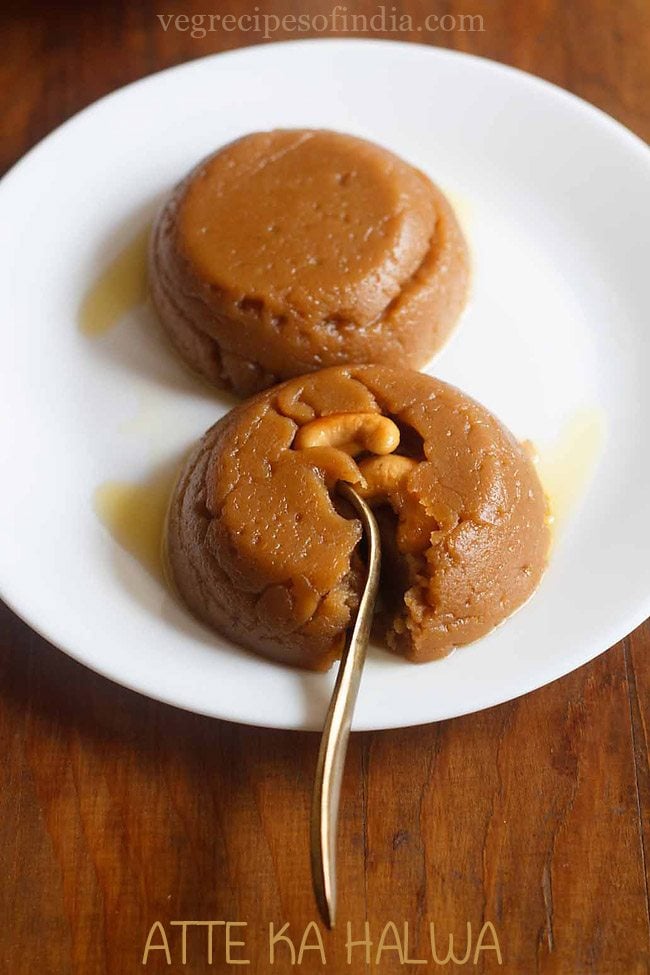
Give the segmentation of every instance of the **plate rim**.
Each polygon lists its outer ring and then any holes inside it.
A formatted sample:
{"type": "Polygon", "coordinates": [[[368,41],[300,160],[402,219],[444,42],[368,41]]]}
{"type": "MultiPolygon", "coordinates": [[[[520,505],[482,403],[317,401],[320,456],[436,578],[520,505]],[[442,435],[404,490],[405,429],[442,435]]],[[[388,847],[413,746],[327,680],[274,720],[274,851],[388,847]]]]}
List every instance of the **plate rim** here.
{"type": "MultiPolygon", "coordinates": [[[[221,52],[216,52],[161,69],[118,87],[82,108],[49,132],[15,162],[0,178],[0,210],[5,193],[10,193],[12,180],[54,141],[102,105],[133,89],[154,85],[164,75],[187,73],[216,59],[246,59],[268,50],[292,47],[352,47],[396,50],[451,61],[476,63],[499,74],[513,75],[529,87],[545,89],[580,111],[621,141],[650,165],[650,148],[643,139],[605,111],[554,83],[516,67],[490,58],[424,43],[373,38],[328,38],[294,39],[253,44],[221,52]]],[[[11,569],[0,556],[0,598],[18,618],[51,645],[101,677],[140,695],[189,712],[248,726],[297,731],[315,731],[316,727],[311,716],[305,715],[303,724],[281,722],[281,718],[254,722],[238,713],[230,713],[226,702],[219,702],[219,714],[142,687],[112,673],[109,667],[89,663],[74,641],[61,640],[55,632],[58,627],[30,619],[29,605],[12,591],[11,569]]],[[[389,730],[440,721],[473,713],[506,703],[555,681],[597,658],[647,620],[650,615],[650,593],[645,601],[627,615],[625,621],[603,633],[608,646],[585,657],[583,652],[570,659],[565,657],[562,666],[549,668],[540,681],[540,674],[515,692],[504,697],[500,695],[479,707],[455,708],[437,718],[409,721],[402,718],[396,723],[366,720],[355,731],[389,730]]]]}
{"type": "Polygon", "coordinates": [[[337,46],[382,47],[386,49],[414,49],[442,59],[469,61],[486,65],[495,70],[515,75],[525,83],[550,89],[557,95],[576,106],[591,113],[603,124],[614,127],[622,137],[627,139],[645,154],[650,154],[650,146],[639,136],[609,113],[583,98],[553,82],[525,70],[493,58],[416,41],[402,41],[379,38],[315,38],[311,37],[253,44],[199,56],[153,72],[119,86],[96,99],[74,113],[42,137],[12,164],[0,178],[0,189],[8,178],[34,155],[51,139],[92,111],[126,91],[145,86],[164,76],[190,70],[194,67],[216,59],[226,59],[249,56],[253,51],[303,46],[337,46]]]}

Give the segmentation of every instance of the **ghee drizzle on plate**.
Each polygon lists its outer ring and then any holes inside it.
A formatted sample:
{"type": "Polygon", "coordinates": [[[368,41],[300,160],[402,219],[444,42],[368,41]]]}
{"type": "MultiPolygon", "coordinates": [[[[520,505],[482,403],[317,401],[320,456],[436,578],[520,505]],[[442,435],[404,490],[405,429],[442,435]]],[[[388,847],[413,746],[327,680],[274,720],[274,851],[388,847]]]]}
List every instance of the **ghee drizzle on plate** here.
{"type": "Polygon", "coordinates": [[[90,337],[99,337],[111,329],[127,311],[145,301],[147,293],[146,261],[150,227],[148,226],[134,237],[113,259],[101,273],[83,299],[79,315],[79,324],[81,332],[90,337]]]}
{"type": "Polygon", "coordinates": [[[533,447],[534,459],[540,480],[549,500],[552,530],[555,538],[565,527],[568,519],[585,494],[604,446],[605,434],[605,415],[599,408],[582,408],[568,419],[556,440],[540,449],[533,447]]]}
{"type": "Polygon", "coordinates": [[[141,482],[110,480],[97,487],[94,496],[94,508],[98,517],[118,545],[134,557],[150,575],[163,584],[167,585],[162,545],[166,518],[170,497],[178,475],[178,463],[171,468],[166,466],[141,482]]]}

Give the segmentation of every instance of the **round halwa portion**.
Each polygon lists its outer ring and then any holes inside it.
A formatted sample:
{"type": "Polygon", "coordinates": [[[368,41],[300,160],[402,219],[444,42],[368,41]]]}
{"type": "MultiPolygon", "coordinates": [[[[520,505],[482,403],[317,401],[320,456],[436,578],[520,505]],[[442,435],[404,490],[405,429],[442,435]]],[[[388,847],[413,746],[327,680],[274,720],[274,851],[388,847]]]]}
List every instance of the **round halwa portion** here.
{"type": "Polygon", "coordinates": [[[542,576],[549,547],[546,500],[533,465],[525,450],[492,414],[454,387],[414,371],[377,366],[335,367],[285,382],[236,407],[206,433],[186,464],[171,502],[166,536],[170,573],[181,596],[197,616],[236,642],[283,663],[324,670],[339,656],[365,580],[359,520],[336,496],[336,478],[352,481],[367,495],[360,473],[373,457],[360,451],[354,458],[334,448],[298,449],[309,423],[328,416],[340,425],[341,416],[379,414],[391,419],[401,435],[395,452],[410,460],[398,462],[404,476],[372,499],[382,531],[382,625],[388,647],[412,661],[434,660],[488,632],[530,597],[542,576]]]}
{"type": "Polygon", "coordinates": [[[426,176],[384,148],[349,135],[319,130],[278,130],[248,135],[228,145],[198,165],[175,190],[155,221],[150,250],[150,279],[153,301],[160,319],[176,350],[191,368],[212,383],[246,395],[284,379],[335,364],[354,362],[395,362],[415,367],[423,365],[446,339],[466,300],[469,261],[465,241],[448,201],[426,176]]]}

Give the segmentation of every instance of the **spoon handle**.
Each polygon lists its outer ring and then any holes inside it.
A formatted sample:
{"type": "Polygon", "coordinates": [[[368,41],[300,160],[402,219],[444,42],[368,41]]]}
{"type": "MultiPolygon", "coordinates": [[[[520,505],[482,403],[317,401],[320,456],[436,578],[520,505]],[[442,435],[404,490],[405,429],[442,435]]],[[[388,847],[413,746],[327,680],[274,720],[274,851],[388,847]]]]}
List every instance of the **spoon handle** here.
{"type": "Polygon", "coordinates": [[[317,763],[311,811],[311,839],[310,843],[313,889],[320,913],[328,928],[334,928],[336,904],[336,848],[338,813],[343,772],[350,729],[368,644],[379,580],[381,555],[379,531],[374,515],[366,503],[350,485],[340,481],[337,489],[340,494],[353,505],[362,523],[368,551],[367,577],[354,623],[348,633],[322,735],[317,763]]]}

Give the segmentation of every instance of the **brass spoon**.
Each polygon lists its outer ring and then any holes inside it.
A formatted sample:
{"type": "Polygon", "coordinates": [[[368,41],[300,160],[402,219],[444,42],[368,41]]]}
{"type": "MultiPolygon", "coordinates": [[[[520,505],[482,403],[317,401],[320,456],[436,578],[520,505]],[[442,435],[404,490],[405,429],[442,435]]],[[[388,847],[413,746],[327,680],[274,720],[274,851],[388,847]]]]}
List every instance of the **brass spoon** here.
{"type": "Polygon", "coordinates": [[[310,845],[313,889],[320,913],[328,928],[334,928],[336,904],[336,846],[339,805],[343,771],[352,718],[365,659],[378,587],[381,555],[379,530],[374,515],[366,503],[349,484],[340,481],[336,490],[351,503],[361,520],[367,543],[368,557],[367,577],[354,624],[348,633],[322,735],[317,763],[311,811],[311,834],[310,845]]]}

